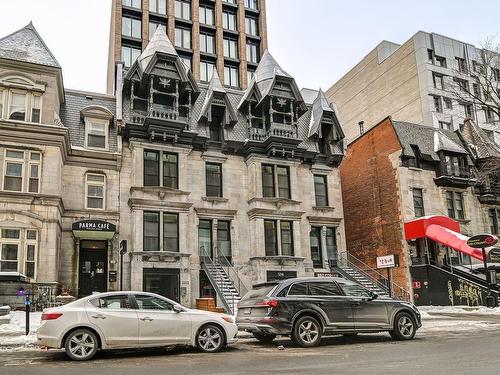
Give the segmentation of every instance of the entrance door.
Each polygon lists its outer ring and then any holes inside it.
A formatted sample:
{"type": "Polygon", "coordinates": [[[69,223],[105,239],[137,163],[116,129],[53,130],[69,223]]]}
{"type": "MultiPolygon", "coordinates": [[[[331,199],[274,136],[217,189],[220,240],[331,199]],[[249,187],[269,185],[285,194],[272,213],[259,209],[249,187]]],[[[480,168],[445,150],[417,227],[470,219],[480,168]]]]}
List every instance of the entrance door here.
{"type": "Polygon", "coordinates": [[[143,268],[143,290],[147,292],[158,294],[177,302],[180,302],[180,269],[169,269],[147,268],[143,268]]]}
{"type": "Polygon", "coordinates": [[[80,243],[79,268],[79,289],[78,296],[81,297],[89,295],[93,292],[107,292],[107,241],[101,241],[81,240],[80,243]]]}

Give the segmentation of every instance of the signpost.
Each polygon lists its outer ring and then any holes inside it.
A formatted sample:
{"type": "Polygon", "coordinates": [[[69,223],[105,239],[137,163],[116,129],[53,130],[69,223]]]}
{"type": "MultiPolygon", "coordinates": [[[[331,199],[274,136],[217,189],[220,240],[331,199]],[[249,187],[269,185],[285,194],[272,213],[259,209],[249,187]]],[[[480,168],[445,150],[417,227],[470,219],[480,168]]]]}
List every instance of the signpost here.
{"type": "Polygon", "coordinates": [[[498,241],[497,237],[490,234],[481,234],[468,238],[467,245],[473,248],[481,248],[483,257],[484,270],[486,278],[488,291],[487,302],[487,307],[494,307],[496,304],[494,298],[491,294],[492,275],[488,271],[488,263],[486,251],[486,248],[494,246],[498,241]]]}
{"type": "Polygon", "coordinates": [[[392,297],[393,292],[392,291],[392,268],[397,267],[399,267],[399,256],[395,254],[389,254],[391,255],[380,256],[376,258],[377,265],[377,269],[387,269],[388,285],[389,292],[389,296],[392,297]]]}
{"type": "Polygon", "coordinates": [[[16,295],[20,297],[24,297],[25,301],[24,300],[26,317],[25,326],[25,334],[28,335],[30,330],[30,311],[31,301],[29,298],[29,294],[22,286],[16,293],[16,295]]]}
{"type": "Polygon", "coordinates": [[[124,290],[123,289],[123,257],[127,252],[127,240],[121,240],[120,243],[120,291],[124,290]]]}

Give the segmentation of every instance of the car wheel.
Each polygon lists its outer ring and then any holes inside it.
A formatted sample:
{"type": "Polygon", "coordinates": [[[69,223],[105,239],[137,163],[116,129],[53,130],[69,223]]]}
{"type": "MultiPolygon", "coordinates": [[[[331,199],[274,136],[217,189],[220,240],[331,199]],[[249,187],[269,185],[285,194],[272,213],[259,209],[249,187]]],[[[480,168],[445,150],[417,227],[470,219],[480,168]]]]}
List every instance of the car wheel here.
{"type": "Polygon", "coordinates": [[[87,329],[77,329],[69,334],[66,339],[64,345],[66,354],[70,359],[78,361],[82,361],[91,359],[96,354],[98,347],[98,340],[95,334],[91,331],[87,329]]]}
{"type": "Polygon", "coordinates": [[[257,332],[254,332],[252,333],[254,337],[255,338],[260,341],[265,343],[269,343],[273,341],[276,337],[276,335],[274,334],[265,334],[257,332]]]}
{"type": "Polygon", "coordinates": [[[398,340],[409,340],[413,339],[416,333],[416,326],[414,318],[410,314],[405,312],[401,312],[396,315],[394,322],[394,329],[389,332],[392,338],[398,340]]]}
{"type": "Polygon", "coordinates": [[[196,344],[199,350],[203,352],[209,352],[211,353],[220,351],[224,346],[225,342],[224,335],[221,329],[214,325],[206,325],[199,330],[196,337],[196,344]]]}
{"type": "Polygon", "coordinates": [[[298,345],[302,347],[313,347],[319,345],[322,335],[322,328],[319,322],[314,318],[310,316],[303,316],[296,321],[293,328],[292,335],[292,340],[298,345]]]}

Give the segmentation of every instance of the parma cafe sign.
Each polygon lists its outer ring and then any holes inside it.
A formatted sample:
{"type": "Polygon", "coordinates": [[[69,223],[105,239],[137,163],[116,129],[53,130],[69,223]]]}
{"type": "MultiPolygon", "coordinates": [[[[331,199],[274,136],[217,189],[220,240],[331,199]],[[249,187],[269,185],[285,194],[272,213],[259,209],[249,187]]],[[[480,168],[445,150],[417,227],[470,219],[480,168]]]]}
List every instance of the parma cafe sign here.
{"type": "Polygon", "coordinates": [[[481,234],[469,238],[467,241],[467,245],[473,248],[485,248],[493,246],[498,242],[498,238],[495,236],[488,234],[481,234]]]}
{"type": "Polygon", "coordinates": [[[100,220],[83,220],[72,223],[72,229],[73,233],[76,238],[89,239],[100,239],[104,240],[113,238],[113,237],[116,232],[116,225],[112,223],[106,221],[100,220]]]}

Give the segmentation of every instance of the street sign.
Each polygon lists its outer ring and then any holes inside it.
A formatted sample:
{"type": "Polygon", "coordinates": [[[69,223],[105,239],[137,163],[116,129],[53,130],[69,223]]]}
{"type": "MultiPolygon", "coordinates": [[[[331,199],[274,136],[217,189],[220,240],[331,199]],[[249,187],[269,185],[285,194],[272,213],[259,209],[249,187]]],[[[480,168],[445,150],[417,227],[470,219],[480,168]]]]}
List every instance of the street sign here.
{"type": "Polygon", "coordinates": [[[498,238],[495,236],[488,234],[481,234],[469,238],[467,241],[467,245],[473,248],[485,248],[493,246],[498,242],[498,238]]]}
{"type": "Polygon", "coordinates": [[[386,268],[398,267],[399,265],[399,256],[394,254],[389,255],[381,256],[380,256],[376,258],[377,264],[377,269],[386,268]]]}
{"type": "Polygon", "coordinates": [[[490,250],[488,256],[489,254],[489,262],[494,263],[500,263],[500,248],[494,248],[490,250]]]}

